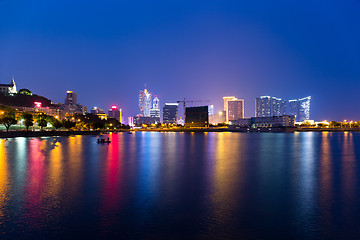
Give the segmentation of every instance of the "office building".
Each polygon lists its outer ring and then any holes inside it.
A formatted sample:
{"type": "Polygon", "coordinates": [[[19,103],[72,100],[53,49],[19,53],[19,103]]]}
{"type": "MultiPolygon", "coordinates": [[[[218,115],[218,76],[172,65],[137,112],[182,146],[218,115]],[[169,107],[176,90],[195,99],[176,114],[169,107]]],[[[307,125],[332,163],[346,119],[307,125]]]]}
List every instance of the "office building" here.
{"type": "Polygon", "coordinates": [[[235,100],[237,98],[233,96],[225,96],[227,97],[223,97],[224,103],[225,118],[225,122],[228,122],[228,106],[227,102],[231,100],[235,100]]]}
{"type": "Polygon", "coordinates": [[[226,119],[225,121],[225,112],[223,111],[221,111],[217,114],[209,115],[209,123],[213,125],[216,125],[220,123],[225,123],[226,119]]]}
{"type": "Polygon", "coordinates": [[[287,115],[282,115],[282,116],[262,117],[257,117],[245,118],[234,121],[234,125],[236,125],[242,127],[256,128],[287,127],[294,127],[295,125],[295,116],[287,115]]]}
{"type": "Polygon", "coordinates": [[[310,106],[311,96],[307,96],[309,97],[301,98],[302,99],[289,100],[289,111],[290,115],[294,115],[295,117],[295,121],[298,122],[302,122],[310,119],[310,106]]]}
{"type": "Polygon", "coordinates": [[[157,96],[155,96],[155,98],[153,100],[153,105],[151,109],[150,110],[150,117],[155,117],[160,119],[160,102],[157,96]]]}
{"type": "Polygon", "coordinates": [[[117,106],[113,105],[108,111],[108,117],[110,118],[114,118],[120,122],[121,124],[122,122],[122,113],[121,108],[120,110],[117,106]]]}
{"type": "Polygon", "coordinates": [[[90,112],[93,114],[104,114],[104,110],[100,108],[97,107],[93,107],[90,112]]]}
{"type": "Polygon", "coordinates": [[[76,105],[77,103],[77,93],[71,91],[67,91],[67,93],[65,99],[65,105],[76,105]]]}
{"type": "Polygon", "coordinates": [[[179,103],[165,103],[165,106],[163,108],[163,123],[168,124],[176,124],[177,120],[178,104],[179,103]]]}
{"type": "Polygon", "coordinates": [[[146,117],[150,117],[151,102],[152,98],[152,94],[146,89],[146,85],[145,84],[145,89],[140,91],[139,92],[139,102],[140,114],[146,117]]]}
{"type": "Polygon", "coordinates": [[[227,113],[228,121],[229,122],[243,118],[244,118],[244,100],[240,99],[235,99],[227,101],[227,107],[228,115],[227,113]]]}
{"type": "Polygon", "coordinates": [[[209,125],[208,106],[200,106],[198,107],[187,107],[185,111],[186,118],[185,119],[185,127],[208,127],[209,125]]]}
{"type": "Polygon", "coordinates": [[[212,115],[216,114],[215,113],[214,105],[209,105],[208,108],[209,116],[212,115]]]}
{"type": "Polygon", "coordinates": [[[286,114],[286,101],[280,98],[273,97],[267,96],[262,96],[255,99],[255,116],[258,117],[264,117],[281,116],[286,114]]]}
{"type": "Polygon", "coordinates": [[[146,125],[148,126],[154,124],[160,123],[160,119],[155,117],[151,117],[135,116],[137,117],[133,117],[133,122],[134,126],[140,127],[141,126],[146,125]]]}

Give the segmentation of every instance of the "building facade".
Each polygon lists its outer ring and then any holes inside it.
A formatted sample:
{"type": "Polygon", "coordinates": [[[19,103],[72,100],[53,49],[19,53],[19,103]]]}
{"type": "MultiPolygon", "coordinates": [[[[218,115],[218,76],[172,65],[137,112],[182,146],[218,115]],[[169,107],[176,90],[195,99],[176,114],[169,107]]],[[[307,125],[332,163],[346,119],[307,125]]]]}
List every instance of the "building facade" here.
{"type": "Polygon", "coordinates": [[[155,96],[155,98],[153,100],[153,104],[151,109],[150,110],[150,117],[156,117],[160,119],[160,102],[157,96],[155,96]]]}
{"type": "Polygon", "coordinates": [[[310,120],[310,106],[311,96],[307,96],[309,97],[301,98],[302,99],[289,100],[289,111],[290,115],[294,115],[295,117],[295,121],[298,122],[302,122],[306,120],[310,120]]]}
{"type": "Polygon", "coordinates": [[[122,113],[121,108],[120,110],[117,106],[113,105],[108,111],[108,117],[110,118],[114,118],[120,122],[121,124],[122,122],[122,113]]]}
{"type": "Polygon", "coordinates": [[[228,123],[228,101],[232,100],[236,100],[236,97],[232,96],[226,96],[224,97],[223,98],[224,104],[225,118],[225,122],[228,123]]]}
{"type": "Polygon", "coordinates": [[[139,92],[139,102],[140,114],[146,117],[150,117],[150,113],[152,98],[152,94],[146,89],[146,85],[145,84],[145,89],[140,91],[139,92]]]}
{"type": "Polygon", "coordinates": [[[5,94],[13,94],[17,93],[16,85],[13,77],[12,80],[10,84],[0,84],[0,93],[5,94]]]}
{"type": "Polygon", "coordinates": [[[231,100],[227,101],[227,105],[228,115],[227,113],[228,118],[228,122],[229,122],[243,118],[244,118],[244,100],[240,99],[233,99],[235,100],[231,100]]]}
{"type": "Polygon", "coordinates": [[[165,106],[163,108],[163,123],[168,124],[176,124],[177,120],[178,104],[179,103],[165,103],[165,106]]]}
{"type": "Polygon", "coordinates": [[[262,96],[255,99],[255,116],[258,117],[266,117],[279,116],[286,115],[286,108],[287,110],[286,100],[279,98],[267,96],[262,96]]]}
{"type": "Polygon", "coordinates": [[[235,125],[243,127],[259,128],[280,127],[294,127],[295,125],[295,116],[287,115],[282,115],[282,116],[262,117],[256,117],[240,119],[234,122],[235,125]]]}
{"type": "Polygon", "coordinates": [[[187,107],[185,111],[186,118],[185,119],[185,127],[208,127],[209,125],[209,119],[208,110],[208,106],[200,106],[198,107],[187,107]]]}
{"type": "Polygon", "coordinates": [[[71,91],[67,91],[67,93],[65,99],[65,105],[76,105],[77,103],[77,93],[71,91]]]}

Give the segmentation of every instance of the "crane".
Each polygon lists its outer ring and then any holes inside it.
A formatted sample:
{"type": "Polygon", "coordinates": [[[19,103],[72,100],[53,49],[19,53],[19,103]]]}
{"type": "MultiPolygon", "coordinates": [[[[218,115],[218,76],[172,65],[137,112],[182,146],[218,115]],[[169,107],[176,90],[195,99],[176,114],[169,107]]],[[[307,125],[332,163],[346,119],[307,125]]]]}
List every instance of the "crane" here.
{"type": "Polygon", "coordinates": [[[202,102],[211,102],[208,100],[186,100],[184,97],[184,100],[178,100],[177,103],[183,103],[184,111],[184,119],[185,119],[186,103],[202,102]]]}
{"type": "Polygon", "coordinates": [[[185,111],[186,105],[186,103],[203,102],[209,102],[209,100],[186,100],[184,97],[184,100],[178,100],[177,103],[181,103],[182,102],[184,107],[184,111],[185,111]]]}

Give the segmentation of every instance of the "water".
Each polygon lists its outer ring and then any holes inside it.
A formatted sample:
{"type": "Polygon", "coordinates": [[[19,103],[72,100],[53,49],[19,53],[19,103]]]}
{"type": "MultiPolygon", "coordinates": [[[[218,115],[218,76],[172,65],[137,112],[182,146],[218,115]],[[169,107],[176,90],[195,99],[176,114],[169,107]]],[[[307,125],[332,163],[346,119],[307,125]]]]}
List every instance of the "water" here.
{"type": "Polygon", "coordinates": [[[356,239],[360,234],[360,133],[354,133],[222,133],[173,133],[139,132],[131,135],[124,133],[104,135],[112,140],[110,144],[100,145],[96,143],[97,136],[84,136],[0,139],[0,233],[2,239],[63,239],[67,238],[90,239],[301,239],[356,239]]]}

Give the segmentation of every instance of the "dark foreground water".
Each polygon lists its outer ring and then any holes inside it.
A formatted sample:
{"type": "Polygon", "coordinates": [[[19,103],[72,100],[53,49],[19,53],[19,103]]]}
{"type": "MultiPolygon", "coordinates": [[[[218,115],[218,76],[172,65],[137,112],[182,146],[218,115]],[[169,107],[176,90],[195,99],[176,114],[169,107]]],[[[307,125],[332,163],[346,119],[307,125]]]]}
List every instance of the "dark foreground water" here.
{"type": "Polygon", "coordinates": [[[360,232],[360,133],[354,133],[195,133],[172,133],[141,132],[131,135],[126,133],[112,134],[108,136],[113,142],[108,145],[97,145],[95,136],[56,137],[0,139],[0,239],[67,239],[71,238],[84,239],[301,239],[359,239],[360,232]]]}

